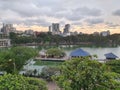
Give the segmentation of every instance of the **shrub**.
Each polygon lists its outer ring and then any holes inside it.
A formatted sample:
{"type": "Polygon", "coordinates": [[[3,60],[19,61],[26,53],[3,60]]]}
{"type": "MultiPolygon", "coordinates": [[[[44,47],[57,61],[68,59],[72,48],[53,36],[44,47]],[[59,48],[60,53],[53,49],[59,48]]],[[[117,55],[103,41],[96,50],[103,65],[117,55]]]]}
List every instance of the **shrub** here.
{"type": "Polygon", "coordinates": [[[39,80],[34,78],[25,77],[21,75],[15,75],[7,74],[3,76],[0,76],[0,90],[47,90],[46,84],[43,80],[39,80]]]}

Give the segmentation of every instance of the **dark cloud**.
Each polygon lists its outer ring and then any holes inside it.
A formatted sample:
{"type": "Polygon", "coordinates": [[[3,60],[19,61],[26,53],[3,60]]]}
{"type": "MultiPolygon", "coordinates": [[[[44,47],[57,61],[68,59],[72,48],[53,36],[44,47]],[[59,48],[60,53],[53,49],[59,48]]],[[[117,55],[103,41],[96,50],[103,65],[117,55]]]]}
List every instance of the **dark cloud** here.
{"type": "Polygon", "coordinates": [[[106,22],[106,25],[109,27],[113,27],[114,28],[120,26],[119,24],[115,24],[111,22],[106,22]]]}
{"type": "Polygon", "coordinates": [[[93,9],[86,7],[80,7],[75,9],[74,8],[73,13],[74,13],[78,15],[87,16],[101,16],[102,14],[101,10],[100,9],[92,8],[93,9]]]}
{"type": "Polygon", "coordinates": [[[118,16],[120,16],[120,9],[115,11],[114,10],[113,15],[118,16]]]}
{"type": "Polygon", "coordinates": [[[84,21],[86,22],[90,25],[98,24],[103,23],[104,23],[104,20],[102,19],[88,19],[84,21]]]}
{"type": "Polygon", "coordinates": [[[94,9],[90,9],[87,7],[81,7],[79,8],[74,9],[68,10],[70,9],[65,9],[62,11],[60,11],[56,12],[54,16],[56,17],[63,18],[63,17],[71,21],[78,21],[86,17],[97,17],[102,15],[102,14],[101,10],[93,8],[94,9]]]}
{"type": "Polygon", "coordinates": [[[60,18],[65,18],[71,21],[76,21],[81,19],[85,16],[100,16],[101,14],[101,10],[93,8],[94,9],[91,9],[87,7],[80,7],[75,9],[71,9],[66,7],[62,7],[63,1],[66,1],[64,0],[49,0],[51,1],[46,0],[42,1],[44,0],[24,0],[24,2],[19,0],[2,0],[0,1],[1,5],[0,3],[0,8],[6,10],[6,11],[8,10],[18,14],[20,14],[18,15],[24,18],[27,17],[37,17],[41,16],[54,17],[59,19],[60,18]]]}
{"type": "Polygon", "coordinates": [[[78,21],[84,18],[82,16],[72,15],[65,18],[69,19],[67,20],[74,21],[78,21]]]}
{"type": "Polygon", "coordinates": [[[16,24],[20,24],[24,22],[22,20],[12,19],[3,19],[5,20],[0,20],[4,23],[8,23],[11,24],[9,23],[16,24]]]}

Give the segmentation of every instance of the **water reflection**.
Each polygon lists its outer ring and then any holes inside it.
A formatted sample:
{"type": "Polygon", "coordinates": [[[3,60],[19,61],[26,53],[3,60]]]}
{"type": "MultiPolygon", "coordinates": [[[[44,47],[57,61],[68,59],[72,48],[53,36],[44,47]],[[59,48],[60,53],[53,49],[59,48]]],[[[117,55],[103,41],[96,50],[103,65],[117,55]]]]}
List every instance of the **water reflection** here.
{"type": "MultiPolygon", "coordinates": [[[[119,57],[120,59],[120,47],[110,48],[95,48],[85,47],[81,47],[82,49],[88,52],[92,55],[97,55],[98,57],[98,59],[105,59],[105,58],[104,54],[112,52],[113,53],[119,57]]],[[[75,48],[66,49],[65,51],[67,54],[68,57],[69,55],[74,49],[81,48],[79,47],[75,48]]]]}

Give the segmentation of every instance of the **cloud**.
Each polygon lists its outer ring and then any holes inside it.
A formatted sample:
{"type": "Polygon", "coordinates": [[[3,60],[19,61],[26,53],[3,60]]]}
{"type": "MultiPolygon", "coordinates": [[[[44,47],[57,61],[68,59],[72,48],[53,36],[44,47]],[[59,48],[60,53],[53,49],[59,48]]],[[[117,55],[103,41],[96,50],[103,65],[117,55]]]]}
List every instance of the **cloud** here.
{"type": "Polygon", "coordinates": [[[78,20],[77,22],[73,22],[72,25],[80,26],[84,25],[80,22],[78,20]]]}
{"type": "Polygon", "coordinates": [[[35,25],[46,27],[50,25],[51,24],[44,19],[26,19],[25,21],[24,19],[24,24],[28,26],[35,25]]]}
{"type": "Polygon", "coordinates": [[[101,24],[99,23],[104,23],[104,20],[102,19],[86,19],[85,22],[86,22],[90,25],[101,24]]]}
{"type": "Polygon", "coordinates": [[[52,23],[57,22],[64,26],[64,24],[69,23],[73,25],[73,28],[75,24],[76,28],[78,26],[86,26],[93,25],[102,23],[110,27],[117,27],[119,23],[118,18],[120,17],[114,17],[116,16],[120,16],[120,8],[119,3],[118,1],[110,0],[105,1],[101,0],[0,0],[0,22],[17,24],[21,24],[29,26],[35,25],[45,27],[49,26],[52,23]],[[106,23],[103,21],[110,22],[112,23],[106,23]],[[113,10],[117,10],[115,11],[113,13],[113,10]],[[102,18],[104,18],[105,19],[103,20],[102,18]],[[113,17],[112,19],[111,16],[113,17]],[[112,7],[111,5],[112,3],[112,7]],[[112,13],[112,15],[110,14],[112,13]],[[87,22],[87,25],[86,24],[87,22]]]}
{"type": "Polygon", "coordinates": [[[74,10],[74,7],[71,7],[71,10],[70,8],[66,6],[67,7],[62,7],[62,3],[64,6],[64,1],[69,2],[65,0],[49,0],[51,1],[46,0],[42,1],[44,0],[24,0],[24,3],[23,1],[13,0],[2,0],[0,1],[1,5],[0,3],[0,8],[3,9],[7,11],[8,10],[13,12],[24,18],[27,17],[35,17],[44,16],[57,18],[60,19],[58,18],[63,18],[67,19],[71,21],[75,21],[80,20],[86,16],[100,16],[101,14],[101,10],[93,8],[83,7],[75,8],[74,10]]]}
{"type": "Polygon", "coordinates": [[[102,14],[101,10],[100,9],[92,8],[84,7],[80,7],[75,9],[74,8],[73,13],[74,13],[78,15],[87,16],[94,16],[92,17],[97,16],[101,16],[102,14]]]}
{"type": "Polygon", "coordinates": [[[119,24],[115,24],[111,22],[106,22],[106,25],[109,27],[113,27],[114,28],[120,26],[119,24]]]}
{"type": "Polygon", "coordinates": [[[113,15],[117,16],[120,16],[120,9],[119,9],[115,11],[114,10],[113,15]]]}
{"type": "Polygon", "coordinates": [[[61,11],[59,11],[55,13],[55,17],[63,18],[63,17],[71,21],[78,21],[85,18],[86,17],[97,17],[102,15],[102,11],[98,9],[92,8],[94,9],[91,9],[87,7],[80,7],[78,8],[77,8],[69,10],[70,9],[65,9],[61,11]]]}

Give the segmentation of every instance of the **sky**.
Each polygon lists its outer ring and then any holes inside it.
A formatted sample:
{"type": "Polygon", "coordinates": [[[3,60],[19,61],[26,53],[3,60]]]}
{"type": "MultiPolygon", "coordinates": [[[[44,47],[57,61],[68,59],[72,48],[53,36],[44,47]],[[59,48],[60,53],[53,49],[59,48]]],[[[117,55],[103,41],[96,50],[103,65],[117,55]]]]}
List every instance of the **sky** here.
{"type": "Polygon", "coordinates": [[[66,23],[71,25],[71,27],[70,31],[76,31],[86,33],[92,33],[96,31],[98,32],[110,30],[111,33],[120,33],[120,0],[0,0],[0,26],[2,26],[2,23],[13,24],[14,24],[14,28],[15,26],[17,30],[24,30],[31,29],[37,31],[48,31],[48,26],[49,26],[53,23],[60,23],[61,31],[62,31],[66,23]]]}

